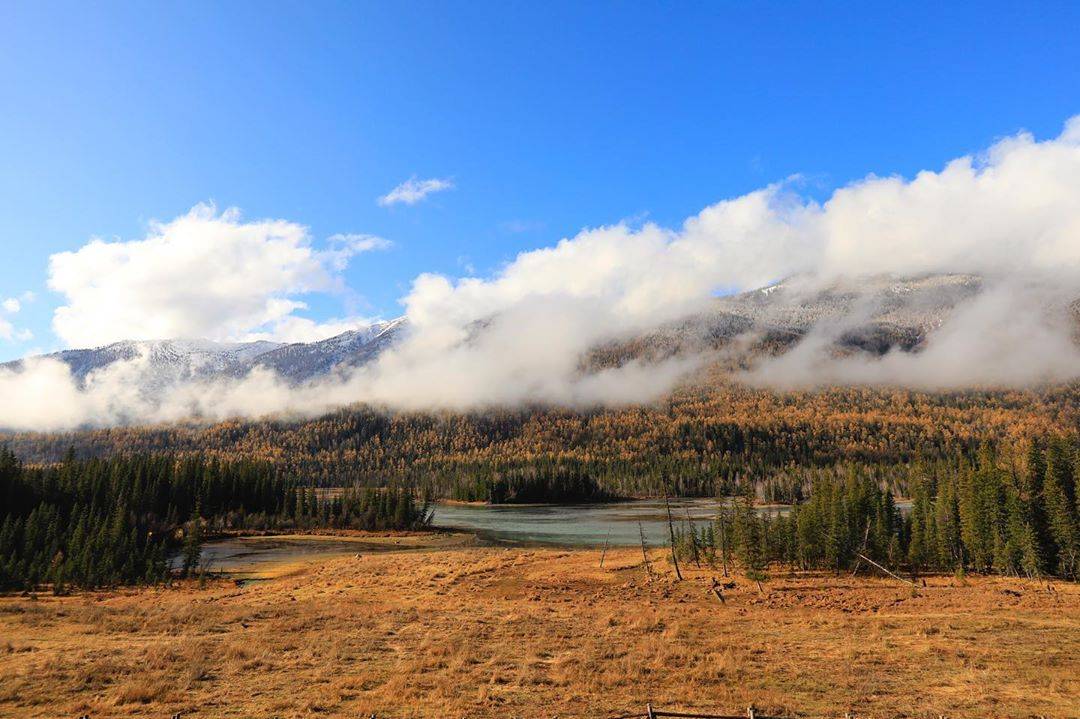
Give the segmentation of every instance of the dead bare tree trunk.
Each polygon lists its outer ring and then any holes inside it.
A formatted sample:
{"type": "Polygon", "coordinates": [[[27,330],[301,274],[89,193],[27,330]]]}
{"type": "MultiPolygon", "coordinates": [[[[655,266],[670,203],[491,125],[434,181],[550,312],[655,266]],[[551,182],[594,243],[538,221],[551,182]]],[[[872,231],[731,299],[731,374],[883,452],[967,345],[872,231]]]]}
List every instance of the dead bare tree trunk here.
{"type": "Polygon", "coordinates": [[[908,580],[901,577],[874,561],[861,554],[857,554],[860,558],[892,577],[902,582],[915,586],[918,584],[914,581],[908,580]]]}
{"type": "Polygon", "coordinates": [[[605,541],[603,548],[602,553],[600,560],[600,568],[603,568],[607,550],[609,545],[610,535],[611,531],[609,527],[605,541]]]}
{"type": "Polygon", "coordinates": [[[711,591],[722,604],[726,604],[722,592],[722,585],[713,576],[712,581],[711,591]]]}
{"type": "Polygon", "coordinates": [[[870,523],[868,520],[863,542],[859,553],[857,553],[857,558],[854,565],[851,576],[854,577],[858,571],[861,559],[861,553],[865,553],[867,551],[868,541],[868,536],[870,528],[870,523]]]}
{"type": "Polygon", "coordinates": [[[670,549],[676,575],[679,581],[683,581],[676,553],[676,541],[669,501],[665,492],[665,507],[666,505],[670,542],[670,549]]]}
{"type": "Polygon", "coordinates": [[[729,578],[728,558],[729,554],[728,533],[728,528],[729,524],[728,519],[727,508],[725,505],[720,511],[720,517],[722,521],[720,523],[721,545],[721,552],[723,568],[723,577],[729,578]]]}
{"type": "Polygon", "coordinates": [[[643,528],[640,521],[638,523],[643,561],[649,579],[651,580],[653,576],[646,549],[646,543],[643,528]]]}
{"type": "Polygon", "coordinates": [[[696,531],[694,527],[693,522],[690,516],[688,508],[685,508],[687,518],[688,528],[690,532],[692,551],[693,549],[693,558],[696,566],[699,570],[701,568],[700,561],[700,553],[697,538],[696,531]]]}

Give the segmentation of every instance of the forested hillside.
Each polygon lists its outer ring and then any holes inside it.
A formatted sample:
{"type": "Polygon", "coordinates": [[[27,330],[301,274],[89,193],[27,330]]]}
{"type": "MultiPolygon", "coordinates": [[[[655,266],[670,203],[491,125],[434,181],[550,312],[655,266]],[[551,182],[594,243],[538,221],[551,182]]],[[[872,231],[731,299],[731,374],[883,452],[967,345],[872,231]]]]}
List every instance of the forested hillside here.
{"type": "Polygon", "coordinates": [[[685,390],[659,405],[590,411],[538,408],[467,413],[392,413],[356,407],[313,420],[236,421],[207,425],[117,428],[62,434],[17,434],[5,438],[21,459],[34,464],[58,461],[71,446],[80,458],[109,456],[117,452],[172,452],[258,459],[305,481],[324,486],[380,485],[403,479],[432,487],[445,496],[496,501],[560,500],[661,494],[704,495],[731,493],[745,480],[755,485],[760,500],[794,501],[805,495],[815,476],[834,476],[850,465],[866,470],[906,497],[913,493],[913,468],[973,456],[980,446],[1042,435],[1075,433],[1080,422],[1080,387],[1075,385],[1041,390],[940,392],[852,388],[805,392],[779,392],[722,384],[718,388],[685,390]]]}
{"type": "Polygon", "coordinates": [[[599,500],[635,495],[737,495],[746,498],[707,535],[693,537],[694,551],[727,553],[752,571],[780,561],[806,568],[844,568],[861,552],[890,565],[925,570],[1077,575],[1080,558],[1076,441],[1080,389],[1074,386],[1041,391],[926,393],[861,389],[779,393],[740,387],[679,394],[661,405],[589,412],[544,409],[458,414],[389,413],[357,408],[317,419],[111,429],[61,435],[15,434],[0,461],[0,583],[12,586],[93,586],[166,579],[166,554],[184,549],[183,570],[193,569],[201,536],[227,529],[253,530],[328,527],[399,529],[424,526],[431,495],[493,502],[599,500]],[[796,503],[793,513],[763,518],[748,510],[752,501],[796,503]],[[893,501],[897,496],[912,498],[912,511],[902,518],[893,501]],[[344,492],[315,494],[319,486],[348,487],[344,492]]]}

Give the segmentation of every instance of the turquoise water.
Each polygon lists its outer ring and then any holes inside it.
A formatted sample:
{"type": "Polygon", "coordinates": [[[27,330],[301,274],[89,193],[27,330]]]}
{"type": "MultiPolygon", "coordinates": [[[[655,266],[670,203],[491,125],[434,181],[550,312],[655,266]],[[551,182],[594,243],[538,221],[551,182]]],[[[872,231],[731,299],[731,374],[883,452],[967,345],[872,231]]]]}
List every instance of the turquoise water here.
{"type": "MultiPolygon", "coordinates": [[[[635,500],[625,502],[573,505],[486,505],[440,504],[436,507],[433,524],[437,527],[475,532],[483,539],[499,542],[569,546],[601,546],[608,542],[612,546],[639,545],[639,523],[649,545],[666,544],[669,540],[667,509],[663,500],[635,500]]],[[[671,499],[670,504],[672,520],[677,528],[692,525],[700,527],[713,521],[726,500],[710,499],[671,499]]],[[[791,511],[788,506],[766,506],[755,508],[761,514],[775,514],[791,511]]],[[[909,502],[897,502],[902,512],[909,506],[909,502]]]]}
{"type": "MultiPolygon", "coordinates": [[[[664,502],[651,500],[589,505],[508,505],[499,506],[440,504],[435,508],[434,527],[461,530],[477,534],[484,541],[504,543],[570,546],[635,545],[639,543],[639,521],[650,545],[657,546],[669,540],[664,502]]],[[[207,570],[238,576],[255,574],[283,563],[311,561],[370,552],[401,551],[387,544],[369,545],[354,540],[308,539],[301,537],[277,538],[271,537],[233,538],[207,542],[202,549],[202,563],[207,570]]],[[[673,521],[684,526],[689,521],[699,524],[711,521],[720,505],[716,500],[672,500],[673,521]]],[[[179,555],[173,559],[173,566],[178,568],[180,560],[179,555]]]]}
{"type": "MultiPolygon", "coordinates": [[[[669,540],[667,509],[663,500],[636,500],[616,503],[571,505],[470,505],[442,503],[436,506],[433,523],[436,528],[459,530],[475,533],[483,541],[513,544],[539,544],[557,546],[598,547],[608,543],[612,546],[636,546],[640,543],[639,524],[649,546],[665,545],[669,540]]],[[[385,545],[369,546],[357,542],[293,537],[286,539],[266,538],[231,539],[209,542],[203,546],[203,561],[211,571],[238,574],[255,572],[278,563],[310,560],[374,551],[395,551],[394,547],[385,545]]],[[[723,502],[716,499],[673,499],[670,503],[672,519],[676,527],[703,526],[714,519],[723,502]]],[[[757,507],[760,513],[787,512],[789,507],[757,507]]]]}
{"type": "MultiPolygon", "coordinates": [[[[649,544],[667,543],[669,534],[664,500],[637,500],[626,502],[574,505],[483,505],[439,504],[435,510],[434,523],[435,527],[476,532],[481,538],[500,542],[544,544],[567,546],[601,546],[607,541],[613,546],[639,545],[639,522],[649,544]]],[[[715,499],[677,499],[670,502],[672,518],[676,526],[701,525],[713,521],[722,503],[715,499]]],[[[784,511],[774,508],[763,508],[759,511],[784,511]]]]}

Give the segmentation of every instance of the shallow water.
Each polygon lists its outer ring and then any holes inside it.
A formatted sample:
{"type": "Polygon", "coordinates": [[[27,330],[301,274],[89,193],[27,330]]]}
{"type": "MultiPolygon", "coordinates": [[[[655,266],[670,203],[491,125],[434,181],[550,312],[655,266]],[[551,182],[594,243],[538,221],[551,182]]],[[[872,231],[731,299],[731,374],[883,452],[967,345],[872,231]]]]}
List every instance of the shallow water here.
{"type": "MultiPolygon", "coordinates": [[[[601,504],[563,505],[479,505],[440,503],[435,510],[433,525],[437,528],[470,532],[489,542],[583,547],[618,546],[636,546],[640,543],[639,524],[649,546],[657,547],[668,543],[667,509],[663,500],[635,500],[601,504]]],[[[366,543],[362,541],[296,536],[233,538],[209,542],[203,546],[202,563],[209,571],[248,576],[265,575],[284,566],[319,559],[372,552],[399,551],[426,548],[422,546],[366,543]]],[[[677,528],[706,525],[714,519],[723,502],[716,499],[673,499],[670,503],[672,519],[677,528]]],[[[788,506],[757,507],[759,513],[789,512],[788,506]]]]}
{"type": "MultiPolygon", "coordinates": [[[[639,522],[648,543],[654,545],[670,541],[664,500],[636,500],[616,503],[569,505],[487,505],[439,504],[435,510],[434,525],[441,528],[475,531],[481,538],[501,542],[547,544],[565,546],[602,546],[607,542],[614,546],[639,545],[639,522]]],[[[672,517],[676,527],[703,526],[714,519],[722,503],[715,499],[677,499],[670,502],[672,517]]],[[[759,508],[764,512],[787,511],[783,508],[759,508]]]]}
{"type": "MultiPolygon", "coordinates": [[[[239,577],[254,577],[265,578],[279,575],[313,560],[389,552],[417,551],[445,546],[463,545],[467,543],[444,535],[430,535],[430,538],[392,539],[335,538],[326,536],[298,535],[260,537],[235,537],[209,541],[203,544],[200,559],[201,569],[213,573],[224,573],[239,577]]],[[[171,565],[175,570],[181,566],[182,558],[178,552],[171,560],[171,565]]]]}
{"type": "MultiPolygon", "coordinates": [[[[667,543],[668,533],[664,501],[643,500],[616,503],[583,505],[478,505],[440,504],[435,508],[434,523],[435,528],[460,530],[474,533],[483,540],[504,543],[568,546],[637,545],[639,541],[639,521],[650,545],[667,543]]],[[[408,544],[402,545],[302,536],[276,537],[224,538],[204,543],[200,562],[206,570],[244,577],[266,576],[280,572],[283,567],[314,560],[374,552],[399,551],[422,548],[408,544]]],[[[678,526],[685,526],[688,516],[696,525],[713,520],[720,503],[715,500],[671,500],[672,516],[678,526]]],[[[180,560],[179,556],[173,558],[173,566],[178,568],[180,560]]]]}
{"type": "Polygon", "coordinates": [[[353,542],[298,538],[282,539],[271,537],[260,538],[232,538],[207,542],[203,545],[200,557],[201,564],[207,571],[233,574],[254,575],[263,573],[273,567],[319,558],[354,555],[361,549],[353,542]]]}

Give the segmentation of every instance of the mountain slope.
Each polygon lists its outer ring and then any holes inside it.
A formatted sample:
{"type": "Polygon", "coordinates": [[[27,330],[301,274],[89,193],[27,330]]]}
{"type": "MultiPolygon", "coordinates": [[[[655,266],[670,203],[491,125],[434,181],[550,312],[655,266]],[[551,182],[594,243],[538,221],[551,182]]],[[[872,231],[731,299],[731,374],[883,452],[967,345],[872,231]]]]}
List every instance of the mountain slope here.
{"type": "MultiPolygon", "coordinates": [[[[285,344],[263,341],[244,343],[221,343],[203,340],[122,341],[98,348],[67,350],[42,356],[65,363],[81,385],[92,373],[128,362],[137,369],[138,382],[144,390],[155,390],[189,380],[242,377],[255,368],[270,369],[292,382],[299,382],[327,374],[340,367],[358,366],[375,357],[393,342],[405,326],[404,317],[341,334],[318,342],[285,344]]],[[[25,359],[0,365],[0,369],[18,370],[24,365],[25,359]]]]}
{"type": "MultiPolygon", "coordinates": [[[[735,363],[744,366],[758,355],[783,353],[812,333],[823,334],[838,352],[865,352],[879,356],[893,349],[919,352],[929,336],[960,307],[985,289],[983,278],[968,274],[942,274],[913,277],[878,276],[824,283],[797,276],[757,290],[717,298],[702,311],[656,329],[602,344],[582,358],[582,370],[621,365],[629,360],[656,361],[670,356],[728,348],[735,363]]],[[[310,343],[279,344],[270,342],[226,343],[192,340],[134,341],[120,342],[94,349],[69,350],[46,356],[66,363],[81,384],[92,373],[125,361],[138,367],[133,379],[147,394],[189,380],[242,377],[254,369],[270,370],[294,385],[370,362],[400,339],[407,328],[406,318],[399,318],[310,343]]],[[[1077,333],[1080,339],[1080,298],[1070,305],[1077,333]]],[[[475,337],[483,334],[490,324],[479,321],[471,329],[475,337]]],[[[0,366],[11,370],[20,367],[21,361],[0,366]]]]}
{"type": "MultiPolygon", "coordinates": [[[[246,372],[255,359],[281,346],[276,343],[263,341],[246,343],[219,343],[203,340],[154,340],[150,341],[122,341],[94,349],[76,349],[47,354],[44,358],[58,360],[68,365],[74,377],[81,383],[93,372],[110,366],[118,362],[141,361],[149,377],[156,384],[166,384],[170,382],[221,376],[240,376],[246,372]]],[[[0,365],[4,368],[17,369],[25,362],[21,360],[0,365]]]]}
{"type": "Polygon", "coordinates": [[[946,274],[907,278],[883,276],[837,281],[821,286],[798,277],[761,289],[718,300],[717,311],[743,318],[758,330],[789,335],[797,340],[815,328],[828,327],[835,332],[839,347],[881,354],[895,347],[908,351],[915,349],[950,316],[957,306],[977,295],[983,288],[982,278],[967,274],[946,274]]]}
{"type": "Polygon", "coordinates": [[[398,338],[406,325],[404,317],[385,322],[379,322],[359,330],[348,331],[339,335],[313,343],[294,343],[278,347],[257,357],[252,365],[272,370],[291,381],[302,381],[328,374],[338,369],[359,366],[375,358],[398,338]]]}

